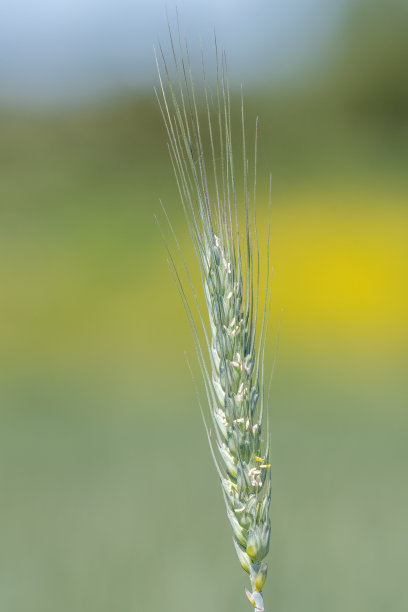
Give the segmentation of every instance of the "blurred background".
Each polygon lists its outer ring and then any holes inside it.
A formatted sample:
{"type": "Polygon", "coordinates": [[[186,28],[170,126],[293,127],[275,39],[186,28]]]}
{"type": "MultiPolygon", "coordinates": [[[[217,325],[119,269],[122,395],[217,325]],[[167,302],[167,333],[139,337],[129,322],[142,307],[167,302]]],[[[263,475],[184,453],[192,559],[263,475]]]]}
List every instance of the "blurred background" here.
{"type": "MultiPolygon", "coordinates": [[[[5,0],[0,9],[0,414],[1,495],[0,610],[6,612],[171,610],[246,610],[245,577],[236,558],[184,351],[194,364],[194,352],[184,311],[166,263],[166,252],[153,217],[163,199],[183,244],[188,243],[166,146],[166,136],[153,91],[157,81],[153,50],[159,39],[168,52],[166,12],[162,1],[114,0],[5,0]]],[[[403,0],[179,1],[177,5],[195,63],[202,43],[211,76],[214,25],[221,45],[227,48],[235,119],[239,122],[239,84],[244,86],[248,133],[259,115],[258,204],[261,220],[267,208],[269,172],[273,172],[271,258],[275,270],[267,360],[269,370],[274,359],[281,309],[283,316],[270,404],[273,476],[272,537],[266,599],[269,611],[400,612],[407,610],[406,569],[408,562],[407,422],[408,294],[408,79],[408,6],[403,0]]],[[[168,4],[169,20],[176,25],[175,6],[168,4]]]]}

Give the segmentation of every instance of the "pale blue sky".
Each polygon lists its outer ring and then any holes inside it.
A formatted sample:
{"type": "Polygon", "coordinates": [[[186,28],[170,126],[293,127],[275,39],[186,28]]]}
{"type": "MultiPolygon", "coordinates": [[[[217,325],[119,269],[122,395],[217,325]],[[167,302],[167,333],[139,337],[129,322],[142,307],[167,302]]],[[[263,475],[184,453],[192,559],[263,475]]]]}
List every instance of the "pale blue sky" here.
{"type": "MultiPolygon", "coordinates": [[[[107,93],[115,89],[127,90],[149,85],[156,80],[152,47],[158,39],[167,41],[165,9],[167,5],[171,21],[175,23],[175,3],[158,0],[143,1],[139,0],[3,0],[0,7],[0,102],[64,102],[107,93]]],[[[346,0],[177,0],[182,26],[193,49],[202,37],[204,48],[212,46],[213,27],[215,26],[219,40],[228,51],[231,77],[247,82],[257,78],[260,65],[270,78],[282,78],[306,64],[315,61],[333,33],[346,0]]]]}

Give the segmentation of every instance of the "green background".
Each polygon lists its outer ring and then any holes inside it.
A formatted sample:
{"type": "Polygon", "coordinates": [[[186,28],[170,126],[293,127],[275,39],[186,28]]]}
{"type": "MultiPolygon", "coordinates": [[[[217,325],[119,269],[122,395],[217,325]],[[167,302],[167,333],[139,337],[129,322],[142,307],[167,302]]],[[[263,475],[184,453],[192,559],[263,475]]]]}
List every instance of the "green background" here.
{"type": "MultiPolygon", "coordinates": [[[[166,147],[166,136],[152,91],[63,111],[31,112],[9,108],[1,110],[0,171],[0,378],[1,421],[0,436],[1,495],[0,602],[1,611],[246,610],[245,577],[235,557],[221,495],[208,449],[193,383],[183,354],[186,350],[200,386],[188,324],[166,262],[167,254],[153,215],[161,215],[159,198],[164,202],[187,254],[191,253],[166,147]]],[[[268,85],[245,93],[248,134],[259,114],[258,205],[261,231],[265,225],[270,170],[273,174],[271,258],[275,272],[266,366],[273,364],[281,309],[283,316],[269,411],[272,440],[272,538],[265,598],[268,610],[293,611],[401,612],[407,609],[406,576],[408,541],[407,443],[408,265],[407,153],[408,95],[405,67],[408,53],[402,12],[396,8],[363,20],[348,16],[339,39],[328,44],[329,65],[276,89],[268,85]]],[[[239,96],[233,92],[234,122],[239,146],[239,96]]]]}

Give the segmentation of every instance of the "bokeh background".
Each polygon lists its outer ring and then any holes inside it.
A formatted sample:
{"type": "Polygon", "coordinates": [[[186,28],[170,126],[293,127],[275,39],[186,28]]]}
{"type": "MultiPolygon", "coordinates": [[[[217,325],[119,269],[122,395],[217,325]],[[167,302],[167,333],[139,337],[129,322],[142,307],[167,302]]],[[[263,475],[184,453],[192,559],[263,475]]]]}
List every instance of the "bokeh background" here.
{"type": "MultiPolygon", "coordinates": [[[[0,311],[1,485],[0,610],[6,612],[248,610],[243,590],[246,579],[236,559],[184,352],[194,365],[194,352],[184,312],[166,263],[166,252],[153,217],[163,199],[183,244],[189,244],[166,149],[166,137],[152,89],[157,82],[152,46],[160,39],[168,50],[165,9],[163,2],[74,0],[57,2],[17,0],[0,8],[0,311]]],[[[211,70],[213,26],[227,52],[237,118],[240,82],[244,84],[248,132],[259,114],[258,203],[261,219],[267,205],[269,171],[273,172],[271,258],[275,270],[267,360],[269,369],[275,356],[280,313],[284,311],[270,401],[273,476],[272,537],[266,599],[269,611],[404,612],[408,604],[406,569],[408,565],[407,419],[408,297],[408,79],[408,7],[402,0],[189,1],[178,2],[182,28],[197,59],[201,41],[211,70]]],[[[170,21],[175,25],[175,6],[167,5],[170,21]]]]}

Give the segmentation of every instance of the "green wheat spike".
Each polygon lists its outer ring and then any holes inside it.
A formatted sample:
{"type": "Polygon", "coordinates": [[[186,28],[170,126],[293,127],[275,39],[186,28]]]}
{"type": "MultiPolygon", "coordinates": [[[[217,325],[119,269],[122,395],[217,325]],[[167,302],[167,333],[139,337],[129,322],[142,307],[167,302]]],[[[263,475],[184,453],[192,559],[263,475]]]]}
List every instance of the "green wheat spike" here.
{"type": "MultiPolygon", "coordinates": [[[[260,297],[260,260],[255,209],[257,129],[256,124],[253,195],[249,186],[243,105],[241,101],[242,140],[243,196],[238,195],[232,139],[231,102],[225,53],[220,53],[215,37],[216,67],[215,96],[210,96],[203,60],[203,96],[206,114],[205,122],[200,118],[198,94],[193,80],[188,47],[182,44],[179,27],[176,42],[169,27],[171,47],[171,69],[176,76],[170,77],[170,64],[160,46],[160,61],[156,58],[161,90],[156,92],[168,137],[170,154],[181,202],[199,265],[207,313],[203,312],[181,249],[171,225],[170,227],[187,273],[188,287],[183,286],[173,258],[169,251],[172,267],[191,327],[203,376],[215,437],[207,430],[211,451],[221,482],[228,517],[232,528],[234,545],[241,565],[249,575],[252,591],[245,590],[255,610],[264,611],[262,590],[267,574],[267,565],[264,561],[269,549],[271,484],[268,432],[263,422],[265,398],[264,389],[264,357],[271,287],[269,254],[265,262],[267,283],[264,297],[260,297]],[[195,321],[197,315],[203,328],[204,344],[200,339],[195,321]],[[204,136],[209,145],[207,150],[204,145],[204,136]],[[263,315],[257,320],[260,308],[263,315]]],[[[269,253],[270,222],[267,232],[267,249],[269,253]]]]}

